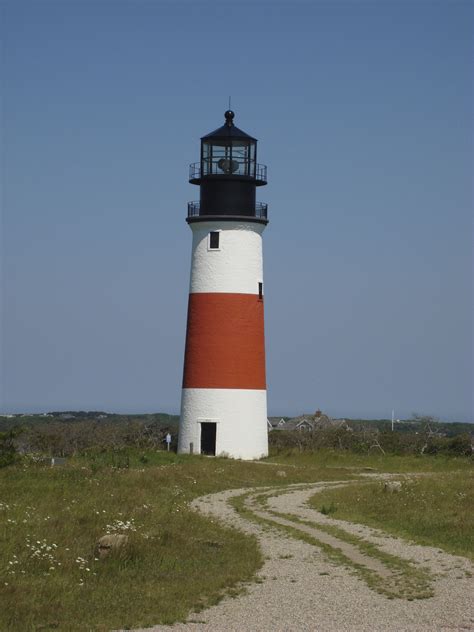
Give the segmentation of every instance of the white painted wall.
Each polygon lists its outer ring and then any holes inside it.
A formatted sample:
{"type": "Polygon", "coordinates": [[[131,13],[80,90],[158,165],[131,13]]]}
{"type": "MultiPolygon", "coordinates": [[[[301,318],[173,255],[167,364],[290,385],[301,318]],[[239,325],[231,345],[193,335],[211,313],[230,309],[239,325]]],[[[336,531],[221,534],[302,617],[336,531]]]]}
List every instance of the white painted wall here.
{"type": "Polygon", "coordinates": [[[253,222],[211,221],[190,223],[193,235],[190,287],[190,293],[207,292],[217,293],[221,292],[228,293],[258,294],[258,283],[263,281],[262,234],[266,225],[253,222]],[[209,242],[208,238],[210,231],[220,231],[220,250],[209,250],[209,242]]]}
{"type": "MultiPolygon", "coordinates": [[[[192,388],[182,390],[181,412],[178,445],[178,453],[189,453],[191,442],[195,453],[200,454],[201,421],[217,421],[216,444],[216,454],[247,460],[257,459],[268,455],[267,402],[267,390],[215,389],[192,388]]],[[[263,281],[262,235],[266,225],[254,222],[210,220],[212,221],[190,223],[193,234],[190,286],[190,293],[219,293],[258,294],[258,283],[263,281]],[[220,231],[219,250],[209,250],[209,232],[220,231]]]]}
{"type": "Polygon", "coordinates": [[[216,443],[216,455],[226,455],[233,458],[248,460],[263,458],[268,455],[267,400],[267,394],[264,390],[212,389],[183,389],[182,394],[180,426],[178,445],[178,453],[189,453],[191,441],[195,453],[200,454],[200,421],[206,421],[217,422],[216,443]]]}

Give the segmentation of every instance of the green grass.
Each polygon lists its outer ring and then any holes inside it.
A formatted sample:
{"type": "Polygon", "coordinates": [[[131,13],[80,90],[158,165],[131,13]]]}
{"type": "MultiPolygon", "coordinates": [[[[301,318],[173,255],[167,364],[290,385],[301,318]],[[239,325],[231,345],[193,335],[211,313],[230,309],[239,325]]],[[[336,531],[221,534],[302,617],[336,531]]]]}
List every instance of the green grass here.
{"type": "Polygon", "coordinates": [[[250,579],[262,562],[256,541],[230,529],[224,529],[187,510],[181,472],[178,467],[137,470],[105,470],[99,473],[73,468],[49,470],[34,468],[23,471],[9,471],[7,484],[3,487],[2,500],[8,507],[0,526],[1,554],[1,601],[12,606],[0,610],[0,630],[35,630],[41,626],[66,630],[107,629],[172,621],[185,617],[190,608],[215,602],[228,586],[250,579]],[[97,540],[108,531],[107,524],[130,536],[131,545],[126,554],[98,561],[94,551],[97,540]]]}
{"type": "Polygon", "coordinates": [[[315,452],[304,452],[300,453],[293,449],[284,454],[279,454],[271,457],[270,461],[283,465],[296,463],[300,466],[309,467],[319,466],[320,467],[350,469],[353,474],[357,473],[357,469],[369,471],[369,468],[379,472],[392,472],[396,473],[413,472],[449,472],[464,471],[468,472],[473,470],[473,461],[465,457],[454,457],[442,455],[431,456],[427,455],[405,456],[375,454],[367,455],[351,453],[346,451],[322,450],[315,452]]]}
{"type": "MultiPolygon", "coordinates": [[[[373,459],[347,455],[342,458],[335,452],[322,452],[310,459],[288,456],[277,458],[274,466],[161,452],[130,451],[92,454],[69,462],[66,466],[53,468],[25,462],[0,469],[0,630],[4,632],[54,629],[68,631],[123,629],[184,620],[190,612],[217,602],[224,594],[237,594],[262,565],[262,557],[255,539],[221,525],[190,510],[189,503],[194,497],[231,488],[299,483],[354,478],[354,472],[347,467],[375,467],[373,459]],[[95,551],[97,540],[108,531],[107,524],[130,536],[130,546],[123,555],[97,561],[95,551]],[[284,481],[276,472],[280,470],[287,472],[284,481]]],[[[387,467],[413,469],[410,463],[403,465],[404,457],[399,457],[387,467]]],[[[423,468],[431,469],[434,458],[421,460],[423,468]]]]}
{"type": "Polygon", "coordinates": [[[329,490],[314,495],[310,501],[311,506],[319,510],[332,506],[331,517],[369,525],[420,543],[441,548],[449,552],[474,559],[474,471],[471,464],[470,469],[460,472],[437,472],[430,476],[402,482],[402,490],[398,493],[384,493],[382,483],[367,483],[329,490]]]}
{"type": "MultiPolygon", "coordinates": [[[[228,488],[273,483],[278,467],[196,456],[189,457],[163,452],[142,454],[130,451],[126,453],[99,454],[69,462],[65,467],[52,468],[29,463],[0,469],[0,630],[109,630],[114,628],[137,627],[183,620],[191,610],[198,610],[217,601],[225,594],[239,592],[241,583],[251,580],[263,562],[256,540],[233,529],[227,528],[190,510],[187,504],[194,497],[228,488]],[[129,535],[131,544],[125,555],[97,561],[95,547],[99,538],[108,531],[107,525],[129,535]]],[[[286,483],[317,480],[322,476],[339,477],[345,474],[334,469],[326,473],[317,465],[306,468],[288,468],[286,483]]]]}

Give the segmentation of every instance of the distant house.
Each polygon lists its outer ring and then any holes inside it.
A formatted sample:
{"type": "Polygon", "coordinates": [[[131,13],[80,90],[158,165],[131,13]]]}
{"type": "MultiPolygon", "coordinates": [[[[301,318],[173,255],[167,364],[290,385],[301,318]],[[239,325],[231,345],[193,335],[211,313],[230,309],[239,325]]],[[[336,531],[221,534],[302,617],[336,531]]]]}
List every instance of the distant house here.
{"type": "Polygon", "coordinates": [[[287,421],[284,427],[285,430],[312,431],[314,427],[314,422],[312,416],[308,415],[303,415],[298,417],[291,419],[287,421]]]}
{"type": "Polygon", "coordinates": [[[285,428],[286,424],[287,423],[285,419],[281,417],[269,417],[267,421],[269,430],[277,429],[281,429],[285,428]]]}
{"type": "Polygon", "coordinates": [[[316,420],[314,427],[315,430],[321,430],[329,428],[336,428],[334,429],[341,428],[347,430],[351,430],[351,429],[345,419],[333,419],[325,415],[320,418],[320,419],[316,420]]]}
{"type": "Polygon", "coordinates": [[[315,432],[329,428],[342,428],[346,430],[351,430],[345,419],[333,419],[328,415],[322,412],[318,409],[314,415],[310,414],[304,414],[286,421],[283,418],[279,421],[271,421],[272,429],[282,429],[290,431],[294,430],[298,431],[315,432]]]}
{"type": "Polygon", "coordinates": [[[340,427],[352,432],[353,430],[349,425],[346,420],[341,418],[342,419],[335,419],[331,420],[332,422],[332,426],[335,427],[340,427]]]}
{"type": "Polygon", "coordinates": [[[311,419],[305,418],[299,421],[295,426],[295,430],[302,431],[313,431],[314,429],[314,424],[311,419]]]}

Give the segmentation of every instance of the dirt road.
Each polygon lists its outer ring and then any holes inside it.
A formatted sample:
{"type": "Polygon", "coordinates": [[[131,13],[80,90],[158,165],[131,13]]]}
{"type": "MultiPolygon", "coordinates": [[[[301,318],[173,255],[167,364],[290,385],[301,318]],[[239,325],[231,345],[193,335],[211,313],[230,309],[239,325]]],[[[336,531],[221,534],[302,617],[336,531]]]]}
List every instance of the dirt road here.
{"type": "Polygon", "coordinates": [[[276,489],[232,490],[197,499],[193,504],[196,509],[209,516],[232,525],[258,538],[265,560],[256,583],[247,586],[242,594],[235,598],[226,598],[214,607],[190,616],[187,623],[150,628],[156,632],[379,632],[446,632],[474,630],[474,565],[464,558],[453,556],[435,548],[416,545],[364,526],[332,519],[308,507],[305,502],[312,495],[330,486],[352,484],[348,481],[283,487],[276,489]]]}

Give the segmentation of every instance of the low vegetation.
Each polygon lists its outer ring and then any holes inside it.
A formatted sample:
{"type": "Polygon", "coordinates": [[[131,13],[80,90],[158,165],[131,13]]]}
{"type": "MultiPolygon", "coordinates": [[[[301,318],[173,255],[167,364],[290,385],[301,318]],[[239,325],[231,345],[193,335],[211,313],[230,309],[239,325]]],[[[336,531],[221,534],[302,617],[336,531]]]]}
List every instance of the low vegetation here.
{"type": "Polygon", "coordinates": [[[195,497],[225,489],[351,479],[364,472],[433,472],[436,477],[413,481],[414,486],[436,481],[438,494],[430,496],[425,486],[427,515],[433,514],[418,537],[409,519],[412,511],[415,522],[417,491],[396,496],[396,502],[407,502],[406,520],[402,526],[399,509],[398,523],[386,496],[377,496],[378,510],[370,509],[371,485],[358,486],[358,513],[350,514],[351,504],[342,496],[346,490],[328,492],[313,501],[320,507],[330,508],[331,515],[374,524],[461,553],[467,550],[468,532],[473,526],[466,486],[472,463],[470,457],[421,454],[402,456],[371,451],[359,452],[329,445],[316,450],[281,442],[272,448],[272,456],[266,465],[194,456],[181,456],[163,450],[163,434],[170,430],[176,438],[175,419],[166,417],[128,418],[115,420],[84,417],[72,419],[61,417],[27,419],[24,424],[3,426],[0,446],[0,631],[49,630],[104,630],[140,627],[183,620],[192,610],[198,610],[244,588],[263,562],[256,540],[190,511],[189,502],[195,497]],[[97,542],[106,533],[128,535],[128,546],[103,558],[98,555],[97,542]],[[50,467],[51,457],[67,456],[65,465],[50,467]],[[439,522],[430,522],[438,506],[439,522]]]}
{"type": "Polygon", "coordinates": [[[132,416],[86,413],[70,418],[71,412],[46,416],[24,416],[12,418],[0,417],[0,459],[2,452],[2,436],[12,438],[11,444],[19,455],[32,454],[65,457],[83,454],[89,451],[106,451],[133,448],[148,450],[163,447],[166,434],[170,432],[173,438],[172,448],[176,447],[177,429],[177,417],[161,414],[132,416]]]}
{"type": "Polygon", "coordinates": [[[358,426],[336,427],[329,427],[323,430],[305,431],[278,430],[271,432],[269,437],[271,449],[277,454],[311,452],[322,449],[331,449],[358,454],[381,454],[410,455],[421,454],[459,456],[468,456],[472,454],[473,437],[467,431],[453,436],[447,436],[436,434],[424,427],[416,431],[399,431],[393,432],[388,429],[381,430],[376,426],[366,423],[358,426]]]}
{"type": "MultiPolygon", "coordinates": [[[[148,450],[163,446],[165,436],[169,431],[173,437],[172,448],[176,447],[178,416],[161,413],[126,415],[94,411],[64,411],[41,414],[0,415],[0,467],[2,451],[2,436],[13,438],[10,444],[19,455],[35,453],[61,457],[77,455],[91,449],[114,450],[132,447],[148,450]]],[[[270,448],[273,454],[312,452],[316,450],[329,449],[360,454],[446,454],[452,456],[471,455],[474,438],[474,425],[466,423],[449,423],[437,421],[433,417],[414,415],[412,419],[395,424],[395,432],[391,432],[391,422],[387,420],[345,420],[342,425],[329,423],[326,427],[316,426],[313,431],[276,429],[269,435],[270,448]]],[[[316,417],[307,416],[310,420],[317,421],[316,417]]]]}
{"type": "Polygon", "coordinates": [[[314,496],[311,501],[311,505],[324,513],[331,513],[331,517],[360,523],[379,528],[396,535],[413,540],[421,544],[439,547],[449,552],[474,559],[474,470],[462,468],[465,471],[444,471],[432,476],[404,479],[400,491],[393,493],[385,491],[382,483],[364,483],[346,488],[328,490],[314,496]]]}
{"type": "MultiPolygon", "coordinates": [[[[69,460],[66,465],[52,467],[26,458],[0,471],[0,630],[106,630],[171,622],[184,619],[189,612],[216,602],[227,592],[238,590],[242,583],[250,580],[263,561],[255,540],[203,517],[187,508],[193,497],[228,488],[274,484],[278,467],[196,456],[182,457],[170,452],[129,451],[96,453],[69,460]],[[129,546],[118,554],[99,560],[96,546],[100,537],[107,533],[119,533],[129,535],[129,546]]],[[[308,468],[288,467],[287,483],[347,477],[346,471],[314,464],[308,468]]]]}

